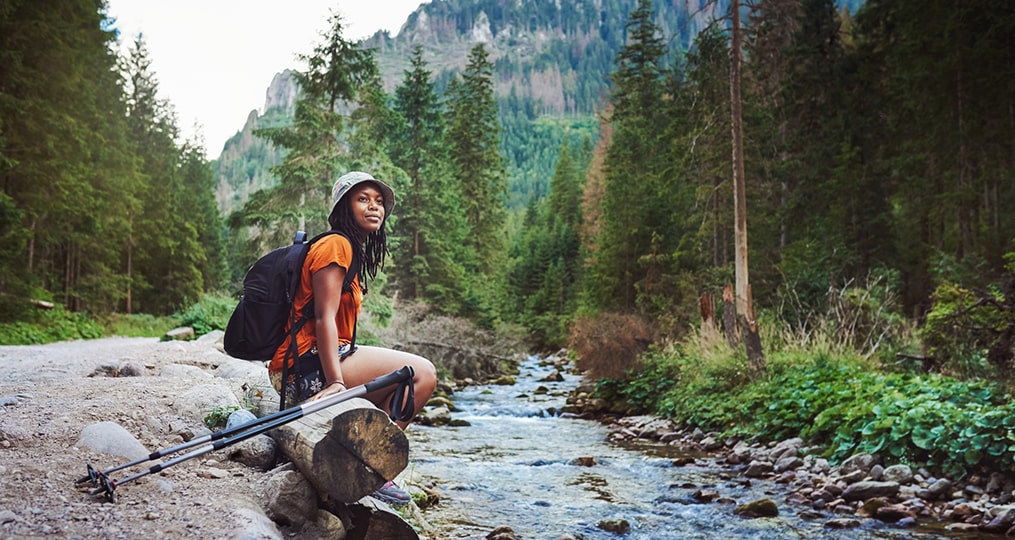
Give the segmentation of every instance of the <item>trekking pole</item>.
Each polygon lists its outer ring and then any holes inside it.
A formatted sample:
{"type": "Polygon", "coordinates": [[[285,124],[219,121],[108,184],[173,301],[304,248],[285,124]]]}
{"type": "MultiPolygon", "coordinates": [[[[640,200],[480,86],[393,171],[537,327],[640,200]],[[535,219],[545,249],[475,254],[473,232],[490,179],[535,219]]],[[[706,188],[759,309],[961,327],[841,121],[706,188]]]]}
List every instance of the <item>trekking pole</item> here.
{"type": "Polygon", "coordinates": [[[393,419],[405,419],[414,412],[412,379],[415,373],[410,365],[398,370],[342,392],[252,420],[246,423],[196,438],[186,443],[152,453],[145,457],[104,470],[95,469],[91,464],[87,464],[88,475],[75,482],[79,484],[90,481],[96,488],[90,491],[91,495],[104,494],[109,502],[115,502],[115,488],[147,475],[160,472],[172,466],[228,446],[266,432],[303,417],[331,406],[398,383],[391,402],[391,414],[393,419]],[[201,445],[205,446],[151,467],[121,480],[114,480],[109,475],[114,472],[186,450],[201,445]]]}

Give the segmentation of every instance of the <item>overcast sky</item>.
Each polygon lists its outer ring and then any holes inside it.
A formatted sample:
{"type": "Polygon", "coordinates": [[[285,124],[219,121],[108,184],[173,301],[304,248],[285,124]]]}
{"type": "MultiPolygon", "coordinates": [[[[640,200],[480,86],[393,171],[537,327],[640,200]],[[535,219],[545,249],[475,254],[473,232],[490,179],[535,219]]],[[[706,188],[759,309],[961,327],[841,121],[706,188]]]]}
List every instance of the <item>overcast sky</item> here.
{"type": "Polygon", "coordinates": [[[171,0],[107,0],[111,17],[115,18],[121,41],[128,46],[139,32],[143,33],[160,87],[160,97],[174,104],[182,134],[189,139],[198,128],[203,136],[209,159],[217,159],[226,140],[241,129],[250,111],[263,108],[266,90],[275,74],[287,68],[303,68],[296,59],[296,54],[310,54],[314,46],[324,41],[320,35],[328,30],[328,16],[333,9],[343,15],[345,39],[358,40],[384,28],[395,35],[410,13],[427,0],[171,0]]]}

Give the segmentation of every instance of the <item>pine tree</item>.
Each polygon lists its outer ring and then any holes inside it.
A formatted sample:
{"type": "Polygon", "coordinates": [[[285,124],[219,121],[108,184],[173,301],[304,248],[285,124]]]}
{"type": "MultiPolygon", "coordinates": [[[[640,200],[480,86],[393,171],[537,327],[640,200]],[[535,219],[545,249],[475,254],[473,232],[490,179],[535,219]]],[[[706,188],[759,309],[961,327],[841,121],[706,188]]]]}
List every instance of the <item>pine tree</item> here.
{"type": "Polygon", "coordinates": [[[394,118],[388,131],[390,152],[393,163],[408,174],[408,182],[400,200],[400,208],[394,232],[401,240],[394,254],[395,265],[392,272],[394,285],[408,298],[425,301],[445,312],[454,313],[461,304],[465,271],[463,265],[466,233],[464,207],[460,197],[460,189],[450,171],[450,162],[445,146],[443,108],[422,54],[422,47],[416,46],[410,59],[412,69],[405,72],[402,84],[395,89],[394,118]]]}
{"type": "Polygon", "coordinates": [[[666,50],[655,22],[650,0],[641,0],[627,23],[628,42],[618,55],[618,66],[612,77],[613,87],[611,121],[614,127],[605,162],[605,181],[602,202],[602,224],[596,244],[595,262],[585,290],[585,300],[592,309],[632,310],[636,307],[636,283],[644,277],[644,268],[640,267],[639,260],[642,255],[650,253],[653,235],[665,234],[672,212],[665,206],[666,195],[660,192],[662,169],[666,167],[660,135],[664,131],[663,120],[657,112],[664,93],[662,61],[666,50]]]}
{"type": "Polygon", "coordinates": [[[483,43],[471,48],[466,68],[449,88],[448,93],[450,103],[449,118],[448,145],[455,177],[461,189],[469,233],[466,243],[475,252],[475,264],[480,275],[489,276],[500,266],[505,238],[502,233],[505,220],[506,172],[503,158],[500,152],[500,127],[494,92],[492,72],[493,67],[483,43]]]}
{"type": "Polygon", "coordinates": [[[124,211],[133,204],[131,151],[124,134],[120,82],[117,76],[112,45],[115,35],[104,22],[104,3],[91,0],[7,2],[0,11],[0,97],[0,189],[2,196],[4,250],[17,255],[5,259],[0,284],[0,317],[11,319],[24,311],[29,289],[62,303],[70,310],[109,311],[122,294],[123,284],[119,279],[119,248],[126,234],[124,211]]]}
{"type": "MultiPolygon", "coordinates": [[[[292,125],[259,130],[254,132],[287,152],[284,163],[272,169],[281,182],[276,187],[255,193],[247,203],[230,217],[229,222],[235,232],[247,227],[256,235],[257,241],[247,241],[250,250],[244,255],[251,260],[271,247],[289,242],[295,229],[316,233],[328,230],[327,215],[334,180],[352,166],[367,169],[377,177],[384,178],[386,170],[380,170],[374,154],[355,156],[350,152],[350,142],[355,130],[349,112],[374,94],[364,91],[364,87],[376,81],[377,67],[371,51],[362,49],[342,36],[343,28],[341,16],[332,13],[324,43],[315,46],[312,54],[299,56],[307,64],[306,71],[298,72],[295,77],[301,92],[298,100],[292,125]]],[[[356,145],[359,150],[370,147],[361,141],[356,145]]],[[[365,126],[363,136],[369,138],[370,126],[365,126]]],[[[365,119],[374,118],[363,112],[365,119]]]]}

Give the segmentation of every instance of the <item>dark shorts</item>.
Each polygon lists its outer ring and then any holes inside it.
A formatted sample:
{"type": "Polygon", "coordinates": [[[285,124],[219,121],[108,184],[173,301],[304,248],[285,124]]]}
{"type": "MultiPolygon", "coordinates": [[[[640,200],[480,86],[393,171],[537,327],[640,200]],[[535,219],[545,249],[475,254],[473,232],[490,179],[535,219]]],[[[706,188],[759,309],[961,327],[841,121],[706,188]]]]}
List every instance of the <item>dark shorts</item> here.
{"type": "MultiPolygon", "coordinates": [[[[286,403],[291,404],[301,403],[321,391],[327,383],[321,367],[320,357],[316,348],[300,356],[294,364],[293,368],[288,371],[288,380],[285,386],[286,396],[286,403]]],[[[346,343],[339,350],[342,361],[357,350],[346,343]]],[[[281,392],[281,372],[273,373],[271,379],[276,391],[281,392]]]]}

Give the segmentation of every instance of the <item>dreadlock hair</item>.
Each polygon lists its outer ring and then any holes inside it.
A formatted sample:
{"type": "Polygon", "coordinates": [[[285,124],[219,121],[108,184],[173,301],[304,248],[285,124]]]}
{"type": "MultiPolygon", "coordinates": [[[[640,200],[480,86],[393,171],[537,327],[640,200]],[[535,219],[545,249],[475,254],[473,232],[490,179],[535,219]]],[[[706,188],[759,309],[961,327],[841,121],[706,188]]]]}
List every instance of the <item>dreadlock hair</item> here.
{"type": "MultiPolygon", "coordinates": [[[[354,251],[358,252],[363,268],[369,276],[371,280],[375,278],[378,271],[383,265],[388,252],[385,227],[387,222],[387,214],[378,231],[365,234],[356,222],[351,211],[351,199],[344,197],[335,207],[328,219],[332,230],[340,231],[348,237],[354,251]]],[[[360,284],[365,288],[366,284],[360,284]]]]}

